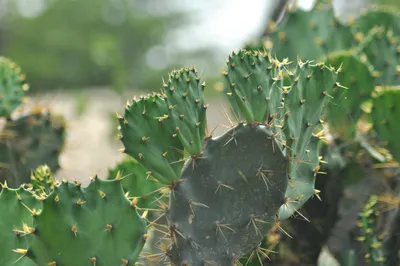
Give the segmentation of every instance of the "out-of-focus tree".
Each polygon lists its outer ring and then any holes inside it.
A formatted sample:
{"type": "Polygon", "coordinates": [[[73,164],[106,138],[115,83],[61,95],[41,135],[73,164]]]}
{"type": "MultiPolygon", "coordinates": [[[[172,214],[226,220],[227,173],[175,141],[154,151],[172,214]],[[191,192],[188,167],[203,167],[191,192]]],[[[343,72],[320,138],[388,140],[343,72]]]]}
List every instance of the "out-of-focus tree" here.
{"type": "MultiPolygon", "coordinates": [[[[160,73],[166,74],[162,66],[155,71],[148,66],[148,51],[154,47],[162,47],[164,37],[168,30],[177,26],[187,18],[185,14],[178,12],[157,12],[153,9],[162,10],[167,1],[149,0],[144,1],[132,0],[86,0],[82,1],[72,0],[0,0],[0,6],[3,10],[0,15],[0,53],[18,62],[27,74],[33,90],[78,87],[98,85],[112,85],[117,88],[122,88],[126,86],[138,88],[151,88],[156,91],[160,85],[160,73]]],[[[167,67],[160,52],[159,63],[167,67]]]]}

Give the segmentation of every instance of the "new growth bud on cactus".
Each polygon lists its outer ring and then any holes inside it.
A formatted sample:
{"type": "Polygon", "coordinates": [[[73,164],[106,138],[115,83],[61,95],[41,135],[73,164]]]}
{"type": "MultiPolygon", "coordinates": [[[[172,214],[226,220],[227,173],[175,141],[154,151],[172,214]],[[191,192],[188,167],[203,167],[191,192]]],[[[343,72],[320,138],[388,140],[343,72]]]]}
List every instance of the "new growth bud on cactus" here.
{"type": "Polygon", "coordinates": [[[4,57],[0,57],[0,117],[9,117],[14,110],[22,103],[24,95],[28,91],[29,87],[26,83],[24,74],[22,74],[20,67],[10,60],[4,57]]]}
{"type": "Polygon", "coordinates": [[[290,218],[311,196],[319,194],[314,187],[315,176],[319,173],[319,165],[323,162],[319,156],[318,142],[321,136],[320,129],[322,111],[332,89],[341,85],[336,82],[336,71],[321,64],[299,61],[294,70],[289,70],[289,60],[278,61],[266,53],[241,50],[229,57],[227,70],[224,74],[227,81],[228,94],[236,114],[240,115],[240,122],[218,138],[205,135],[205,110],[202,83],[193,68],[173,72],[161,95],[153,94],[137,100],[127,106],[124,117],[119,117],[123,143],[127,153],[132,155],[152,175],[168,186],[171,192],[169,206],[165,212],[169,225],[169,233],[172,243],[166,254],[175,265],[232,265],[243,256],[260,248],[259,244],[269,230],[280,220],[290,218]],[[177,164],[186,152],[189,156],[181,171],[177,164]],[[171,157],[170,151],[178,152],[171,157]]]}

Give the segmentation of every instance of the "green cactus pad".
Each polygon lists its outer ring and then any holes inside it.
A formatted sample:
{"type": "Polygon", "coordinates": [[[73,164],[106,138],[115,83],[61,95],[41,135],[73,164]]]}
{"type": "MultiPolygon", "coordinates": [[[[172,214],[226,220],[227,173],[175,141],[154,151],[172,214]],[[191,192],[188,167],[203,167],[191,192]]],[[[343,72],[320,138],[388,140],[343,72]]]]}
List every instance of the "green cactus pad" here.
{"type": "Polygon", "coordinates": [[[377,27],[384,27],[385,31],[392,31],[396,36],[400,35],[400,12],[393,7],[385,6],[374,5],[364,10],[360,15],[354,22],[352,28],[355,34],[360,33],[367,35],[372,28],[377,27]]]}
{"type": "Polygon", "coordinates": [[[272,59],[269,54],[256,51],[248,51],[242,50],[237,53],[232,53],[227,63],[228,69],[224,74],[227,81],[227,88],[229,88],[228,96],[233,99],[244,118],[249,123],[256,122],[280,125],[279,119],[281,115],[282,100],[282,82],[283,78],[281,68],[284,63],[272,59]]]}
{"type": "Polygon", "coordinates": [[[170,184],[180,176],[182,165],[181,161],[184,149],[176,133],[174,124],[169,114],[168,106],[164,99],[159,95],[153,94],[134,101],[126,106],[124,117],[119,117],[120,130],[121,134],[120,138],[125,147],[125,152],[138,161],[144,168],[148,170],[148,175],[152,176],[164,184],[170,184]]]}
{"type": "Polygon", "coordinates": [[[156,209],[158,204],[157,203],[157,199],[160,198],[160,193],[154,193],[158,190],[163,187],[158,181],[148,177],[147,170],[142,166],[134,159],[127,159],[110,169],[109,170],[109,180],[121,178],[121,183],[123,188],[125,192],[129,193],[129,197],[135,197],[139,198],[137,205],[141,208],[145,208],[156,209]]]}
{"type": "Polygon", "coordinates": [[[284,191],[287,185],[287,161],[284,155],[279,149],[275,149],[275,140],[271,138],[272,132],[265,126],[255,126],[248,124],[240,124],[218,138],[207,140],[202,157],[189,160],[185,165],[180,182],[176,184],[171,194],[168,216],[173,243],[168,253],[174,265],[233,265],[235,260],[245,255],[258,246],[268,231],[275,223],[277,211],[283,202],[284,191]]]}
{"type": "Polygon", "coordinates": [[[332,90],[331,95],[333,98],[327,106],[327,110],[326,119],[329,124],[329,130],[331,134],[335,134],[343,138],[350,138],[354,136],[356,128],[356,123],[362,114],[361,106],[363,102],[369,99],[371,94],[374,89],[374,80],[371,69],[368,65],[362,62],[360,58],[347,51],[345,52],[339,52],[331,54],[324,60],[325,64],[332,66],[340,71],[337,78],[346,89],[336,87],[332,90]]]}
{"type": "Polygon", "coordinates": [[[400,35],[393,35],[393,31],[386,31],[381,27],[374,27],[369,33],[357,49],[357,53],[364,61],[364,62],[372,65],[374,69],[375,85],[381,86],[390,85],[400,85],[400,35]]]}
{"type": "Polygon", "coordinates": [[[3,187],[3,188],[0,194],[0,265],[31,266],[37,265],[28,258],[17,252],[13,252],[13,250],[21,249],[21,253],[28,248],[28,244],[26,238],[23,237],[24,233],[22,229],[24,224],[31,227],[33,222],[33,218],[31,212],[41,209],[41,202],[35,199],[31,193],[22,188],[14,189],[3,187]],[[17,228],[21,228],[21,230],[17,230],[17,228]]]}
{"type": "Polygon", "coordinates": [[[38,198],[44,199],[45,198],[51,193],[58,184],[58,181],[54,176],[50,168],[46,165],[41,165],[34,170],[33,170],[30,176],[31,182],[31,183],[26,184],[25,187],[29,188],[30,191],[38,198]]]}
{"type": "Polygon", "coordinates": [[[59,168],[58,156],[63,148],[65,139],[65,126],[63,120],[53,116],[48,113],[42,111],[21,117],[13,121],[8,121],[4,130],[0,136],[0,161],[4,166],[0,170],[0,181],[7,181],[10,187],[15,188],[24,183],[30,183],[30,174],[32,170],[37,168],[40,164],[46,164],[54,171],[59,168]]]}
{"type": "Polygon", "coordinates": [[[285,93],[284,105],[285,119],[283,131],[285,135],[288,156],[290,161],[289,172],[290,179],[286,195],[287,202],[281,208],[280,215],[280,219],[285,219],[289,217],[313,195],[316,193],[314,186],[315,182],[315,178],[319,168],[319,140],[321,134],[313,135],[321,126],[321,118],[325,106],[328,102],[333,87],[340,87],[340,84],[336,83],[337,72],[329,68],[322,64],[313,64],[308,61],[306,62],[299,62],[295,72],[291,74],[292,84],[287,93],[285,93]]]}
{"type": "Polygon", "coordinates": [[[386,265],[383,255],[381,239],[379,239],[377,229],[377,217],[380,215],[378,209],[377,211],[378,197],[375,195],[370,197],[370,198],[365,205],[360,215],[360,219],[358,225],[361,231],[361,236],[357,239],[363,243],[364,248],[365,252],[365,259],[368,265],[377,266],[381,266],[386,265]]]}
{"type": "Polygon", "coordinates": [[[29,245],[26,256],[35,261],[37,265],[55,265],[65,266],[74,265],[78,266],[91,265],[101,266],[116,265],[134,265],[145,243],[146,236],[146,221],[138,214],[133,201],[132,203],[125,197],[119,181],[104,181],[95,177],[87,188],[81,188],[79,184],[64,182],[54,189],[53,193],[43,200],[43,208],[40,214],[34,217],[33,232],[27,236],[29,245]]]}
{"type": "Polygon", "coordinates": [[[273,45],[272,46],[271,54],[279,59],[288,58],[294,60],[298,57],[304,60],[315,60],[332,52],[347,49],[351,47],[354,39],[349,26],[345,25],[338,21],[334,14],[334,11],[331,4],[324,1],[317,1],[317,3],[311,11],[307,11],[299,9],[289,10],[277,27],[273,21],[268,27],[267,32],[273,45]]]}
{"type": "Polygon", "coordinates": [[[24,95],[29,88],[25,81],[25,76],[21,73],[21,69],[13,62],[6,58],[0,56],[0,117],[9,117],[14,110],[22,103],[24,95]]]}
{"type": "Polygon", "coordinates": [[[205,83],[201,83],[200,78],[194,68],[187,68],[185,69],[177,70],[172,72],[169,77],[169,81],[164,86],[165,99],[168,104],[170,115],[176,127],[176,132],[184,147],[186,152],[192,155],[199,155],[203,147],[207,123],[206,118],[206,107],[204,100],[204,93],[205,83]]]}
{"type": "Polygon", "coordinates": [[[386,87],[384,88],[378,87],[376,93],[373,98],[373,104],[371,112],[371,116],[374,128],[379,138],[387,144],[395,159],[400,162],[400,142],[398,141],[398,137],[400,134],[400,127],[398,121],[399,116],[400,118],[400,109],[398,104],[400,101],[400,87],[386,87]]]}

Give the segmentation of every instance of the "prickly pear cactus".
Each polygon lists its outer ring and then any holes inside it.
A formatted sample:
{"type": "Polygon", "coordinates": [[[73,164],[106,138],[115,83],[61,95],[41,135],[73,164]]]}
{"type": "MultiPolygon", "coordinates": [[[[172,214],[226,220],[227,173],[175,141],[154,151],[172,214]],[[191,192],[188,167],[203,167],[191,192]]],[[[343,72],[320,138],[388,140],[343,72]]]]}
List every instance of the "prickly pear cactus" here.
{"type": "Polygon", "coordinates": [[[356,130],[356,123],[363,113],[361,109],[361,106],[363,102],[369,99],[374,88],[374,79],[372,73],[371,67],[361,61],[361,60],[358,56],[354,55],[352,51],[343,51],[330,54],[324,61],[326,65],[330,65],[339,70],[338,78],[343,86],[348,89],[342,89],[336,86],[332,91],[332,98],[330,103],[327,107],[327,112],[326,116],[329,124],[329,129],[330,133],[339,136],[343,139],[346,139],[354,137],[356,130]]]}
{"type": "Polygon", "coordinates": [[[362,35],[366,36],[372,28],[377,27],[383,27],[385,31],[392,31],[396,36],[400,35],[400,11],[396,10],[394,7],[374,5],[364,10],[360,15],[354,22],[352,26],[352,31],[357,35],[363,34],[362,35]]]}
{"type": "Polygon", "coordinates": [[[31,193],[22,188],[14,189],[9,188],[3,183],[3,188],[0,194],[0,265],[31,266],[37,265],[28,258],[21,257],[21,255],[12,250],[24,249],[28,248],[27,240],[24,236],[23,228],[31,227],[33,223],[33,219],[32,214],[41,209],[41,202],[33,197],[31,193]],[[21,227],[21,230],[16,229],[21,227]]]}
{"type": "Polygon", "coordinates": [[[169,225],[169,233],[172,243],[166,253],[174,265],[232,265],[243,256],[260,248],[259,244],[270,229],[278,222],[291,216],[305,201],[318,192],[314,187],[314,181],[321,162],[318,151],[320,118],[328,96],[335,84],[337,72],[323,65],[300,61],[292,73],[288,68],[288,60],[279,61],[262,52],[242,50],[229,56],[228,70],[224,73],[236,113],[240,114],[240,121],[223,135],[213,138],[205,134],[205,107],[203,97],[204,86],[194,69],[183,69],[172,73],[161,94],[147,95],[127,105],[124,117],[120,117],[121,138],[126,152],[136,158],[150,176],[158,177],[159,173],[172,173],[161,181],[170,189],[170,203],[165,212],[169,225]],[[180,172],[180,168],[172,169],[185,156],[190,155],[180,172]],[[169,151],[177,151],[179,155],[172,160],[169,151]],[[291,86],[283,86],[284,75],[291,86]]]}
{"type": "Polygon", "coordinates": [[[42,164],[46,164],[54,171],[59,168],[58,157],[63,147],[65,139],[65,128],[64,121],[51,115],[43,110],[38,110],[30,114],[19,118],[15,120],[8,121],[0,137],[0,161],[3,167],[0,170],[0,181],[7,181],[10,187],[16,188],[23,183],[30,183],[30,172],[42,164]]]}
{"type": "Polygon", "coordinates": [[[400,35],[395,35],[392,30],[385,31],[384,27],[375,27],[370,30],[368,34],[358,47],[357,50],[358,55],[362,58],[365,63],[372,65],[374,70],[375,84],[379,86],[392,85],[400,85],[400,35]]]}
{"type": "Polygon", "coordinates": [[[272,21],[268,26],[267,33],[270,37],[269,43],[272,45],[271,53],[279,59],[288,58],[294,60],[298,57],[304,60],[315,60],[331,52],[348,49],[352,46],[354,38],[349,26],[341,23],[335,16],[331,1],[324,1],[318,0],[311,11],[307,11],[299,9],[292,9],[288,11],[282,21],[277,25],[272,21]]]}
{"type": "Polygon", "coordinates": [[[386,144],[396,160],[400,162],[400,142],[398,141],[398,137],[400,134],[400,127],[397,122],[400,115],[400,109],[398,106],[400,99],[400,87],[377,87],[375,92],[373,96],[373,104],[371,112],[371,118],[373,123],[373,127],[375,130],[379,139],[383,141],[386,144]]]}
{"type": "Polygon", "coordinates": [[[385,259],[383,256],[381,239],[378,235],[376,223],[377,218],[379,215],[379,211],[377,210],[378,196],[371,196],[365,205],[360,215],[360,219],[358,225],[361,231],[361,236],[357,239],[363,243],[365,251],[365,261],[370,265],[377,266],[381,266],[385,265],[385,259]]]}
{"type": "Polygon", "coordinates": [[[129,201],[125,196],[118,180],[104,181],[94,177],[88,187],[82,188],[79,183],[64,182],[60,185],[55,187],[53,192],[49,196],[42,200],[43,206],[40,212],[33,215],[33,225],[23,228],[27,237],[29,246],[26,250],[22,248],[15,251],[31,259],[38,265],[133,265],[137,260],[146,240],[146,221],[138,213],[135,206],[136,201],[129,201]]]}
{"type": "Polygon", "coordinates": [[[10,60],[6,58],[0,56],[0,117],[9,117],[14,110],[22,103],[24,95],[28,91],[29,87],[26,83],[24,74],[22,74],[20,67],[10,60]]]}

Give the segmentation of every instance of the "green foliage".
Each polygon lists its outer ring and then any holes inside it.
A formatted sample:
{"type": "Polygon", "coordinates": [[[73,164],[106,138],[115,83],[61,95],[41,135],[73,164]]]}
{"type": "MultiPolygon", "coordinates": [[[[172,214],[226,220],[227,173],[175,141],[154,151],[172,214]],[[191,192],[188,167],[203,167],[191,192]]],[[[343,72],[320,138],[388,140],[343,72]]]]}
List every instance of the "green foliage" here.
{"type": "Polygon", "coordinates": [[[146,223],[144,218],[140,217],[135,207],[135,203],[128,200],[125,196],[118,180],[104,181],[94,177],[88,187],[82,188],[79,184],[64,182],[54,188],[54,190],[49,196],[42,200],[43,204],[41,212],[33,217],[33,226],[27,229],[28,249],[23,254],[34,261],[38,265],[127,265],[136,262],[146,240],[146,223]]]}
{"type": "Polygon", "coordinates": [[[22,103],[24,95],[29,88],[25,81],[25,76],[21,72],[20,67],[10,60],[4,57],[0,57],[0,117],[9,117],[14,110],[22,103]]]}
{"type": "Polygon", "coordinates": [[[37,109],[31,114],[19,117],[15,120],[8,120],[0,138],[0,162],[4,165],[0,170],[0,181],[6,181],[10,186],[15,188],[24,183],[30,183],[30,172],[41,164],[46,164],[54,171],[59,168],[58,156],[62,149],[65,139],[65,127],[64,122],[61,118],[53,116],[45,110],[37,109]]]}
{"type": "Polygon", "coordinates": [[[21,255],[12,251],[19,249],[23,250],[28,248],[28,244],[27,240],[24,236],[24,228],[32,227],[33,221],[32,213],[40,210],[42,203],[33,197],[31,193],[25,190],[21,187],[17,189],[12,189],[3,185],[3,189],[0,193],[0,261],[0,265],[31,266],[35,265],[32,261],[27,258],[21,258],[21,255]],[[20,230],[16,228],[22,228],[20,230]]]}
{"type": "Polygon", "coordinates": [[[100,85],[105,86],[112,85],[119,89],[132,86],[136,88],[145,89],[156,86],[154,80],[161,76],[161,71],[151,70],[147,63],[146,55],[150,48],[162,45],[169,28],[175,27],[181,22],[186,20],[183,14],[177,11],[162,15],[152,14],[155,6],[159,7],[165,4],[155,0],[143,1],[120,0],[116,1],[102,0],[87,0],[83,1],[61,0],[43,1],[44,10],[35,17],[22,17],[18,12],[17,2],[12,1],[7,4],[5,16],[0,19],[0,53],[16,60],[29,75],[31,87],[35,91],[47,89],[79,87],[100,85]]]}

